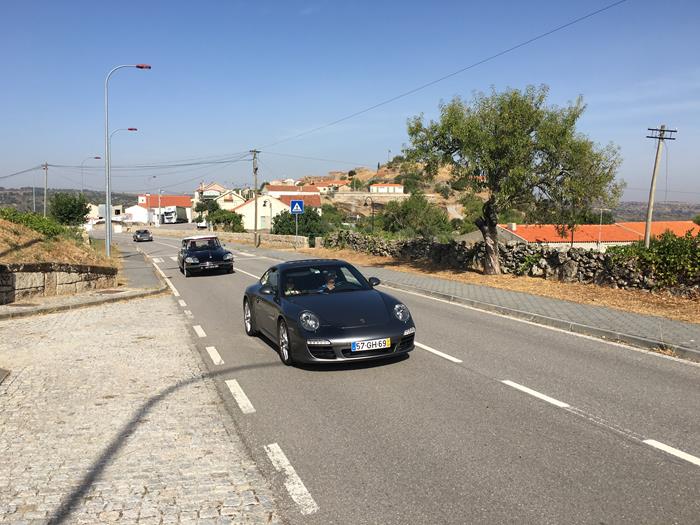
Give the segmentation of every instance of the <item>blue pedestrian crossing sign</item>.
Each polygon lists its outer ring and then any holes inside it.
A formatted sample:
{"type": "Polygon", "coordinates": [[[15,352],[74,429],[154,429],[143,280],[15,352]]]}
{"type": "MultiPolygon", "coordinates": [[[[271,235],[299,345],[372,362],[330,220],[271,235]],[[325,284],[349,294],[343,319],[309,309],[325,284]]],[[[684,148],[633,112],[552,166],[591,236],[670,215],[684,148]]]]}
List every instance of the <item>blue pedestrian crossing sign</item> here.
{"type": "Polygon", "coordinates": [[[297,215],[298,214],[303,214],[304,210],[304,201],[302,200],[291,200],[290,207],[291,214],[297,215]]]}

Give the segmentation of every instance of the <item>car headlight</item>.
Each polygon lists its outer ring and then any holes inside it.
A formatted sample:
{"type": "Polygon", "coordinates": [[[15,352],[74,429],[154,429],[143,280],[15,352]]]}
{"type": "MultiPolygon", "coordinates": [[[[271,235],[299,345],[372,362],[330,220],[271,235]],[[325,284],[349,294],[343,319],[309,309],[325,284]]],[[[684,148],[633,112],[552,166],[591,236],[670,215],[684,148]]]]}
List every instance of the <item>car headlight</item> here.
{"type": "Polygon", "coordinates": [[[310,331],[316,331],[320,325],[320,321],[318,317],[313,313],[309,311],[305,311],[300,314],[299,319],[300,324],[305,330],[310,331]]]}
{"type": "Polygon", "coordinates": [[[408,321],[410,317],[410,313],[407,307],[403,304],[396,304],[394,307],[394,314],[397,319],[403,322],[408,321]]]}
{"type": "Polygon", "coordinates": [[[226,261],[232,261],[234,258],[233,254],[229,252],[223,256],[223,260],[226,261]]]}
{"type": "Polygon", "coordinates": [[[186,257],[185,260],[186,263],[193,264],[198,264],[199,262],[197,258],[195,257],[186,257]]]}

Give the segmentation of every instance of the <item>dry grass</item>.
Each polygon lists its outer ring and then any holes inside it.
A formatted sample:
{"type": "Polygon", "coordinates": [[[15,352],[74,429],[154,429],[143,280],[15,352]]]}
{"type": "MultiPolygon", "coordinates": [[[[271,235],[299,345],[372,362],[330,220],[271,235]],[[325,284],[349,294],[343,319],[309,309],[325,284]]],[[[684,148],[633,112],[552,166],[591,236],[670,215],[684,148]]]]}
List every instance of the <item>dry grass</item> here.
{"type": "Polygon", "coordinates": [[[384,268],[411,273],[427,274],[442,278],[470,284],[486,286],[586,304],[602,306],[630,312],[663,317],[670,319],[700,324],[700,301],[676,297],[666,293],[651,293],[639,290],[623,290],[589,284],[573,283],[565,283],[537,278],[502,275],[490,276],[471,271],[460,271],[437,268],[420,261],[399,261],[392,258],[368,255],[349,250],[332,250],[321,248],[299,250],[317,257],[339,258],[358,265],[384,268]]]}
{"type": "Polygon", "coordinates": [[[116,266],[115,262],[111,261],[91,248],[75,240],[59,238],[52,240],[47,240],[39,233],[26,227],[6,221],[0,219],[0,263],[27,263],[50,262],[91,265],[110,266],[116,266]]]}

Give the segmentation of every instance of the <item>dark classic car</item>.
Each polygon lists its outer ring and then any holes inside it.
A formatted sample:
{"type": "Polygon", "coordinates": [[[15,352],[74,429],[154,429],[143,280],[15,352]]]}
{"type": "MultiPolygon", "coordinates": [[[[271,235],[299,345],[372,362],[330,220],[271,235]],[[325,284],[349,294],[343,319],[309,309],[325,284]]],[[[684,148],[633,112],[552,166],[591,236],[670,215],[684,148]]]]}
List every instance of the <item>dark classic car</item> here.
{"type": "Polygon", "coordinates": [[[148,241],[153,241],[153,237],[150,231],[146,229],[142,229],[140,230],[136,230],[133,235],[132,237],[134,242],[148,241]]]}
{"type": "Polygon", "coordinates": [[[214,235],[207,235],[205,236],[197,236],[184,238],[178,256],[178,264],[181,272],[187,277],[191,276],[194,273],[213,270],[222,270],[228,273],[233,273],[233,266],[234,258],[232,253],[222,247],[218,238],[214,235]]]}
{"type": "Polygon", "coordinates": [[[269,268],[257,283],[247,288],[243,300],[244,328],[250,337],[262,332],[278,344],[280,358],[284,364],[301,363],[326,363],[385,358],[406,353],[414,349],[415,326],[407,307],[395,298],[376,289],[380,281],[375,276],[368,280],[355,268],[345,261],[322,259],[285,262],[269,268]]]}

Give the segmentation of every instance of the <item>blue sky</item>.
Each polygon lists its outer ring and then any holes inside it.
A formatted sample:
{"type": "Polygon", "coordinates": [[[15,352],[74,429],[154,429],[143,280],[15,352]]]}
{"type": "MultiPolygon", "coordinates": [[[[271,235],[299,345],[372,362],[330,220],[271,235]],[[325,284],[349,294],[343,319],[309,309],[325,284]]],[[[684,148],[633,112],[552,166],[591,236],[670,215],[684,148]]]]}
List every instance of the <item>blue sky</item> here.
{"type": "MultiPolygon", "coordinates": [[[[581,95],[589,106],[578,128],[600,144],[619,144],[624,161],[618,176],[628,183],[625,200],[646,200],[655,150],[654,141],[645,138],[647,128],[663,123],[680,131],[663,162],[656,198],[700,202],[700,35],[700,3],[690,0],[659,3],[648,0],[630,0],[588,20],[376,110],[303,137],[266,148],[277,141],[346,116],[449,73],[608,4],[612,1],[368,1],[123,1],[117,2],[4,0],[0,24],[0,111],[3,133],[0,142],[0,177],[42,163],[73,166],[104,149],[103,86],[106,73],[115,65],[147,62],[153,70],[120,69],[110,80],[110,128],[138,127],[138,133],[116,133],[111,144],[113,166],[160,163],[183,159],[216,157],[229,159],[256,146],[261,149],[260,179],[303,176],[386,161],[388,149],[396,155],[407,140],[406,119],[421,112],[428,118],[437,116],[439,102],[460,95],[469,99],[474,91],[547,83],[552,104],[565,104],[581,95]],[[330,159],[334,162],[286,157],[275,153],[330,159]]],[[[114,190],[133,191],[164,187],[170,192],[191,192],[198,180],[214,180],[237,185],[251,184],[251,163],[247,162],[161,169],[114,169],[114,190]]],[[[80,187],[79,168],[51,168],[51,187],[80,187]]],[[[99,161],[87,161],[86,187],[103,189],[104,173],[99,161]]],[[[4,187],[28,185],[42,176],[37,172],[0,181],[4,187]]]]}

